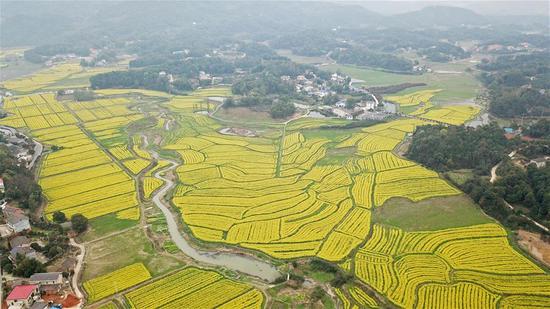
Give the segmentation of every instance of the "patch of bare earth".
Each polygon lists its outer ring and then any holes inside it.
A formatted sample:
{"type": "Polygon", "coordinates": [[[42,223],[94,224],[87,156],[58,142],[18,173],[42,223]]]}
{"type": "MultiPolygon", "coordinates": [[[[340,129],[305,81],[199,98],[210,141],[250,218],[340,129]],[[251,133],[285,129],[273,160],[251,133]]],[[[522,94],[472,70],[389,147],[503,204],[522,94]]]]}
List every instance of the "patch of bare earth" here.
{"type": "Polygon", "coordinates": [[[523,230],[518,230],[518,241],[519,245],[525,249],[534,257],[546,265],[550,267],[550,240],[545,241],[542,239],[540,234],[530,232],[523,230]]]}

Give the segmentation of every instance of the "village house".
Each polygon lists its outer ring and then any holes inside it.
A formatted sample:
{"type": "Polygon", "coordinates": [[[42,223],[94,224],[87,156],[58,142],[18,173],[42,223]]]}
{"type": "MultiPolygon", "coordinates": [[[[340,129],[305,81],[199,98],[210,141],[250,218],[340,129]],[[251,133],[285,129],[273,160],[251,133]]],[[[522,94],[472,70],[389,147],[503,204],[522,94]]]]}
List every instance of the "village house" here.
{"type": "Polygon", "coordinates": [[[362,100],[361,105],[363,105],[365,110],[372,110],[370,109],[374,110],[376,107],[376,102],[374,101],[363,101],[362,100]]]}
{"type": "Polygon", "coordinates": [[[345,100],[340,100],[342,101],[339,101],[336,103],[336,107],[340,108],[344,108],[346,107],[346,103],[345,100]]]}
{"type": "Polygon", "coordinates": [[[12,261],[16,261],[18,254],[27,258],[38,259],[38,256],[36,251],[30,247],[15,247],[10,250],[10,257],[9,257],[12,261]]]}
{"type": "Polygon", "coordinates": [[[33,274],[30,278],[30,282],[34,284],[45,285],[59,285],[63,284],[63,277],[61,272],[50,272],[48,273],[37,273],[33,274]]]}
{"type": "Polygon", "coordinates": [[[24,213],[21,209],[9,206],[6,206],[2,211],[4,216],[6,220],[7,225],[12,229],[13,229],[15,233],[19,233],[24,231],[31,230],[31,227],[29,219],[24,213]]]}
{"type": "Polygon", "coordinates": [[[39,295],[38,289],[38,285],[21,285],[17,286],[11,291],[6,300],[9,309],[29,308],[33,305],[34,301],[34,297],[38,297],[39,295]]]}
{"type": "Polygon", "coordinates": [[[9,241],[10,245],[11,248],[22,247],[30,247],[31,242],[29,238],[25,236],[17,236],[15,237],[9,241]]]}
{"type": "Polygon", "coordinates": [[[212,85],[216,85],[222,83],[223,81],[223,77],[218,76],[214,76],[213,78],[212,76],[212,85]]]}
{"type": "Polygon", "coordinates": [[[63,283],[63,277],[61,272],[52,272],[48,273],[37,273],[33,274],[30,278],[30,282],[34,284],[39,284],[39,292],[50,293],[59,293],[62,287],[63,283]]]}

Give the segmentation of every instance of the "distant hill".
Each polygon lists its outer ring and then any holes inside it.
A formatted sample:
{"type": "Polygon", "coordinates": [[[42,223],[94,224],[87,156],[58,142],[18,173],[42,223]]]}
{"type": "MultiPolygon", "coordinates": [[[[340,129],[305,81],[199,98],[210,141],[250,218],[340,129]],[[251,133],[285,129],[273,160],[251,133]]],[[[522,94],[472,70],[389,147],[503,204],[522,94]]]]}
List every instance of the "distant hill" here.
{"type": "Polygon", "coordinates": [[[207,32],[213,35],[224,35],[242,33],[253,35],[268,35],[272,33],[281,34],[310,29],[329,29],[339,27],[347,27],[354,28],[379,25],[384,22],[384,17],[357,5],[320,2],[213,2],[187,1],[120,2],[84,2],[86,6],[80,6],[70,2],[22,2],[2,2],[0,10],[2,45],[35,45],[58,41],[68,38],[100,37],[105,36],[120,38],[145,38],[149,36],[168,35],[176,36],[180,33],[196,32],[207,32]]]}
{"type": "Polygon", "coordinates": [[[277,36],[306,30],[325,31],[335,28],[359,29],[364,28],[403,28],[409,30],[418,28],[445,27],[465,25],[479,26],[490,24],[532,24],[545,25],[545,16],[515,18],[507,17],[492,17],[481,15],[464,8],[444,6],[431,6],[416,11],[390,16],[384,16],[368,10],[368,2],[363,4],[301,1],[290,2],[261,1],[257,2],[211,1],[72,1],[50,1],[46,2],[32,1],[1,1],[0,6],[0,34],[2,46],[33,46],[61,42],[101,42],[105,38],[121,41],[138,39],[147,40],[161,38],[188,40],[194,36],[230,39],[237,36],[241,39],[267,40],[277,36]]]}
{"type": "Polygon", "coordinates": [[[421,9],[421,10],[395,15],[391,17],[395,22],[402,26],[410,25],[408,27],[421,28],[433,27],[435,26],[444,27],[466,25],[482,26],[489,23],[489,20],[484,16],[478,14],[468,9],[448,6],[432,6],[421,9]]]}

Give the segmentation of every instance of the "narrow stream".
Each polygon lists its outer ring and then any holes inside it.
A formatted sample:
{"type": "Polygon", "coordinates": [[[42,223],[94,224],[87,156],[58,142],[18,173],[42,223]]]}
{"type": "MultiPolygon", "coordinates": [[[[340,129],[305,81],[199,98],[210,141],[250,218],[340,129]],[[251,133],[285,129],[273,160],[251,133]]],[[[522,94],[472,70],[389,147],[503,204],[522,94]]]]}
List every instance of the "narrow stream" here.
{"type": "MultiPolygon", "coordinates": [[[[168,160],[172,164],[167,168],[165,168],[155,173],[154,176],[165,181],[165,185],[153,196],[152,200],[157,207],[162,211],[166,219],[170,236],[172,240],[182,252],[198,262],[224,267],[253,276],[257,277],[269,282],[272,281],[281,275],[275,267],[268,263],[252,256],[241,255],[233,253],[228,253],[200,251],[191,246],[187,240],[182,235],[178,229],[177,221],[163,199],[167,192],[176,185],[173,181],[162,176],[161,174],[175,169],[179,163],[168,160]]],[[[159,157],[155,151],[150,151],[157,160],[159,157]]]]}

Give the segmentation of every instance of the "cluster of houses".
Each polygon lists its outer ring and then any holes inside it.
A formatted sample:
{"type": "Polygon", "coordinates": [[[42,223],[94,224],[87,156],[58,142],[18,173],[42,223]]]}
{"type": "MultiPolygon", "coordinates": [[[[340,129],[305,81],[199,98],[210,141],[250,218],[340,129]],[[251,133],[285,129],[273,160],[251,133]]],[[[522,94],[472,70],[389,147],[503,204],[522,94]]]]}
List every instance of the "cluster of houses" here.
{"type": "MultiPolygon", "coordinates": [[[[2,284],[6,284],[12,290],[5,299],[5,303],[0,307],[12,309],[28,309],[61,308],[61,306],[55,304],[63,301],[63,296],[72,293],[68,281],[64,279],[62,271],[68,273],[72,272],[76,264],[76,260],[73,256],[64,260],[55,267],[58,272],[36,273],[29,278],[21,278],[9,276],[4,276],[2,284]]],[[[21,209],[3,204],[2,211],[2,216],[6,223],[0,226],[1,237],[6,239],[10,249],[8,257],[14,265],[21,256],[30,259],[34,259],[42,263],[47,263],[49,259],[40,252],[35,249],[33,243],[43,246],[40,240],[32,239],[27,236],[31,229],[31,225],[29,219],[21,209]]]]}
{"type": "Polygon", "coordinates": [[[204,84],[211,85],[217,85],[222,83],[223,81],[223,77],[217,76],[213,76],[203,71],[200,71],[199,74],[199,83],[202,85],[206,85],[204,84]]]}
{"type": "Polygon", "coordinates": [[[544,49],[536,47],[531,44],[527,42],[523,42],[515,45],[505,45],[496,43],[484,45],[477,46],[475,50],[476,52],[481,53],[491,52],[495,53],[510,52],[539,52],[544,51],[544,49]]]}
{"type": "MultiPolygon", "coordinates": [[[[525,167],[531,164],[538,168],[543,168],[550,164],[550,156],[541,156],[536,158],[530,159],[522,158],[521,156],[517,157],[513,156],[512,159],[515,159],[516,163],[525,167]]],[[[505,138],[509,140],[519,137],[523,141],[529,142],[530,141],[537,140],[529,136],[522,134],[522,127],[516,129],[509,127],[504,127],[503,129],[505,138]]]]}
{"type": "Polygon", "coordinates": [[[15,156],[22,165],[29,168],[33,161],[33,157],[35,144],[32,140],[21,134],[16,132],[14,129],[6,127],[0,126],[0,144],[4,144],[8,148],[9,152],[15,155],[15,156]]]}
{"type": "Polygon", "coordinates": [[[43,299],[43,295],[58,293],[69,284],[63,277],[62,272],[52,272],[48,273],[35,273],[27,280],[18,285],[15,285],[6,298],[7,309],[34,309],[57,308],[61,308],[61,306],[53,304],[51,301],[47,301],[43,299]]]}
{"type": "Polygon", "coordinates": [[[330,84],[337,84],[344,85],[346,82],[346,77],[335,73],[331,77],[330,82],[319,78],[315,73],[311,72],[307,72],[303,75],[299,75],[294,78],[290,76],[286,75],[280,77],[282,81],[293,83],[295,87],[296,93],[301,93],[316,100],[322,99],[326,96],[330,95],[334,95],[337,93],[331,89],[330,84]]]}

